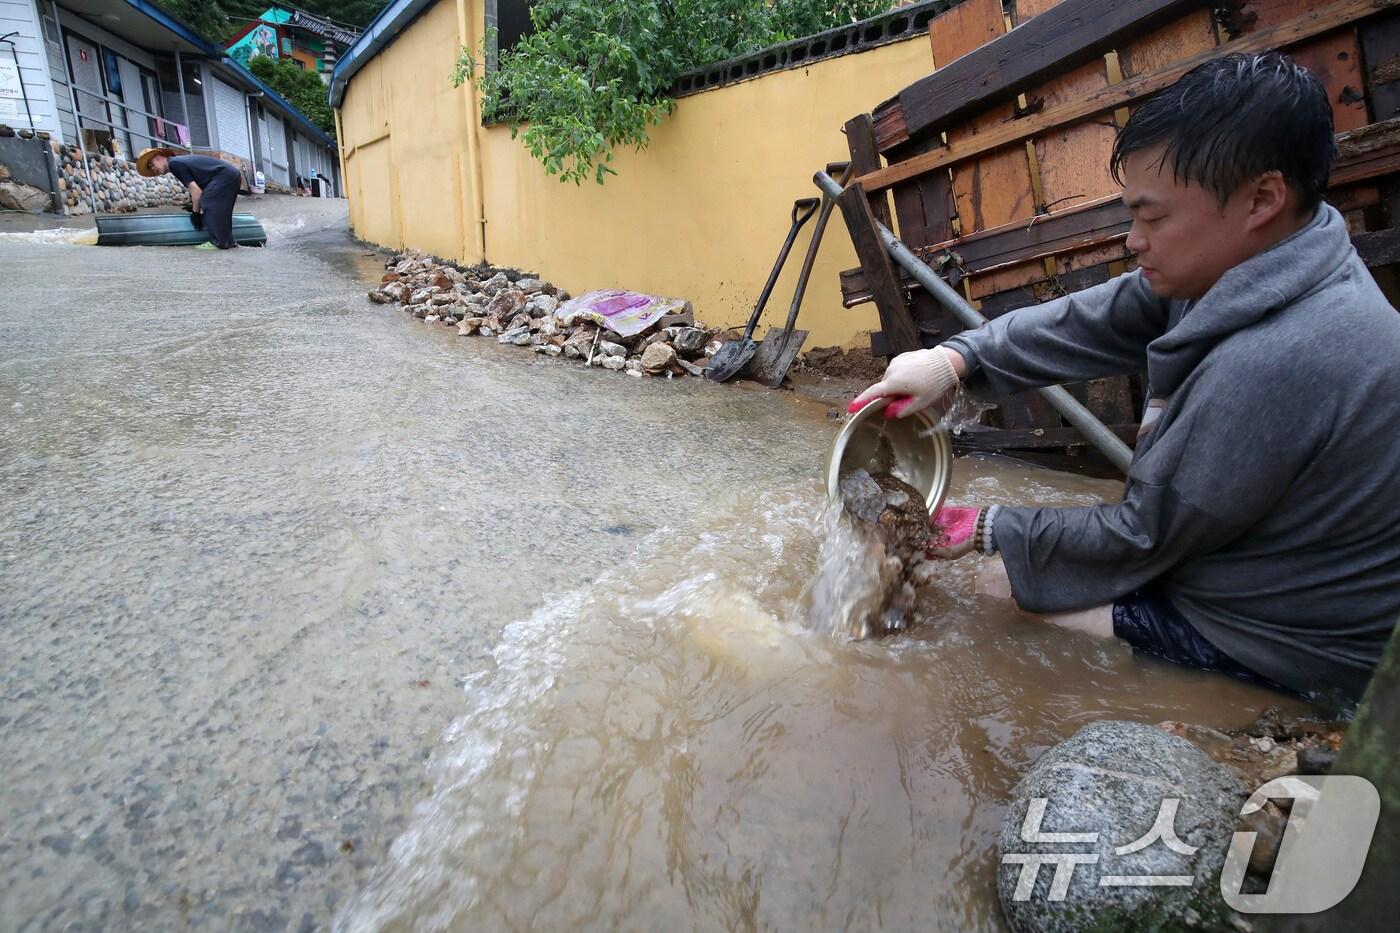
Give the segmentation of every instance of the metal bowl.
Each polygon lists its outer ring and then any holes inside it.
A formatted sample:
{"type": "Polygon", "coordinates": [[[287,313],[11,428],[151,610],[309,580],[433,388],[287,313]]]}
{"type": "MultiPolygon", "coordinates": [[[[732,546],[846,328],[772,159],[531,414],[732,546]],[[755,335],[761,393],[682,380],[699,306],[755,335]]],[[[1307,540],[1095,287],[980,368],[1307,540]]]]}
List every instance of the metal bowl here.
{"type": "Polygon", "coordinates": [[[840,500],[840,480],[851,472],[864,468],[869,473],[890,473],[923,493],[930,516],[943,505],[951,481],[953,453],[950,437],[925,410],[903,418],[893,419],[884,416],[883,410],[891,399],[880,398],[865,407],[847,421],[833,443],[827,462],[827,492],[832,501],[840,500]]]}

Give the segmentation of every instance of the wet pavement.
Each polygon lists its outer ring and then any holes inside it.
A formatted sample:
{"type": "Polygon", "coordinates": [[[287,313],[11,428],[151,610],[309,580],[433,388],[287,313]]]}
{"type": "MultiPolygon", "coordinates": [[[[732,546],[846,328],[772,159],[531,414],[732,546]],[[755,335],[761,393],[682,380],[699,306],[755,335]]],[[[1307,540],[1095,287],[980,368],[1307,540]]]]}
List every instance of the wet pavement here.
{"type": "MultiPolygon", "coordinates": [[[[269,227],[269,248],[229,252],[80,246],[60,230],[23,236],[1,223],[0,478],[0,929],[627,928],[997,928],[988,850],[1009,785],[1044,746],[1099,715],[1243,725],[1276,697],[1251,687],[1138,661],[1126,649],[1054,634],[968,595],[971,564],[948,571],[945,623],[901,641],[840,645],[789,618],[819,550],[821,461],[836,428],[825,407],[784,392],[692,380],[641,380],[537,357],[366,302],[364,281],[383,266],[345,233],[344,203],[271,198],[250,207],[269,227]]],[[[959,461],[958,496],[1087,504],[1112,495],[1114,484],[983,461],[959,461]]]]}

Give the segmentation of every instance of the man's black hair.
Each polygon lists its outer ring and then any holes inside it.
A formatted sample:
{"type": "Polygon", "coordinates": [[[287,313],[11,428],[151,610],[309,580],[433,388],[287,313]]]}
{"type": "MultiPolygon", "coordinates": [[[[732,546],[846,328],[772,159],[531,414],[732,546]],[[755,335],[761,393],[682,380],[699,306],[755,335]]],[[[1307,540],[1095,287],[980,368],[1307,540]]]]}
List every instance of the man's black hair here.
{"type": "Polygon", "coordinates": [[[1124,160],[1133,153],[1164,145],[1163,165],[1171,165],[1175,180],[1199,183],[1224,203],[1242,184],[1276,169],[1298,197],[1301,211],[1312,211],[1321,201],[1336,152],[1333,130],[1333,117],[1326,90],[1316,76],[1283,53],[1271,51],[1252,55],[1233,54],[1203,63],[1133,111],[1114,144],[1111,167],[1113,176],[1121,185],[1124,160]]]}

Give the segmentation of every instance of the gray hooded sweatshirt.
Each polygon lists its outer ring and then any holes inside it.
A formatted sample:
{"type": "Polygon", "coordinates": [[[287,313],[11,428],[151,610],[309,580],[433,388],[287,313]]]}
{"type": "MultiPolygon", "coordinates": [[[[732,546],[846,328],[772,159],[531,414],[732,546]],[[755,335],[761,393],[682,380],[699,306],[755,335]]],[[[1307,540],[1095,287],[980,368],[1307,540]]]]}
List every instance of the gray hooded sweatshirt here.
{"type": "Polygon", "coordinates": [[[1390,306],[1351,246],[1344,219],[1325,204],[1301,231],[1230,270],[1197,302],[1158,299],[1138,272],[1039,306],[1026,307],[946,342],[967,359],[972,392],[1008,395],[1045,385],[1146,371],[1152,396],[1162,401],[1161,415],[1138,442],[1121,503],[1090,508],[1005,508],[998,511],[993,531],[1018,603],[1029,611],[1058,612],[1104,605],[1155,582],[1186,619],[1221,651],[1266,677],[1303,692],[1360,694],[1400,613],[1400,315],[1390,306]]]}

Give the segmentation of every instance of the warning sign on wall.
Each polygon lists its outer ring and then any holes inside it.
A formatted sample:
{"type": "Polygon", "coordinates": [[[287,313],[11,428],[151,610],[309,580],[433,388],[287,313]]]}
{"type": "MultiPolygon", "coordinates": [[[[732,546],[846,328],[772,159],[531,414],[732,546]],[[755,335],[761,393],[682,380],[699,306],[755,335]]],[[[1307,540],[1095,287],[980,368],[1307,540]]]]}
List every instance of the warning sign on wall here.
{"type": "Polygon", "coordinates": [[[23,90],[17,65],[12,61],[0,61],[0,116],[18,116],[20,112],[20,103],[23,98],[23,90]]]}

